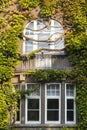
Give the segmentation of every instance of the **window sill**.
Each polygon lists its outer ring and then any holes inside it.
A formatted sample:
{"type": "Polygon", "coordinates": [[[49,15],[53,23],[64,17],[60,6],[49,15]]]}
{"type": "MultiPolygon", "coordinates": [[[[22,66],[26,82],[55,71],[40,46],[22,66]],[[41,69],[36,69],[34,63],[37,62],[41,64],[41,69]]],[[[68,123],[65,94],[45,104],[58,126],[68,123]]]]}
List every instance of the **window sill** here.
{"type": "Polygon", "coordinates": [[[75,124],[14,124],[14,127],[17,128],[37,128],[35,127],[40,128],[44,128],[42,127],[47,128],[49,127],[54,128],[62,128],[63,127],[74,128],[78,126],[75,124]]]}

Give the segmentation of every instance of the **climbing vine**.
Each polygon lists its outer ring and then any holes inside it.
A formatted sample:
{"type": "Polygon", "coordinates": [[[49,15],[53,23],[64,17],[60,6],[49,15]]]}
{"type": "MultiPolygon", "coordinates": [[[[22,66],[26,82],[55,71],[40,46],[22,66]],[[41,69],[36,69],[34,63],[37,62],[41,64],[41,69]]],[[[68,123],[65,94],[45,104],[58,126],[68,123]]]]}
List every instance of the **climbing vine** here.
{"type": "Polygon", "coordinates": [[[47,17],[51,17],[54,13],[55,15],[55,8],[56,4],[55,0],[43,0],[42,2],[42,6],[40,14],[41,14],[41,16],[46,18],[47,17]]]}
{"type": "MultiPolygon", "coordinates": [[[[22,37],[22,32],[24,24],[27,19],[29,20],[32,19],[30,15],[28,15],[32,12],[29,12],[41,4],[41,8],[40,13],[41,17],[52,17],[53,13],[54,15],[57,10],[58,12],[57,8],[59,8],[63,14],[63,20],[65,32],[65,36],[66,50],[69,56],[69,59],[72,64],[74,68],[73,72],[68,71],[70,70],[64,71],[50,70],[46,71],[42,70],[28,71],[27,75],[29,75],[34,81],[43,82],[51,82],[53,78],[56,82],[62,78],[66,78],[76,83],[77,87],[77,95],[76,100],[77,104],[78,120],[78,126],[81,130],[86,128],[87,126],[87,100],[86,102],[87,96],[87,45],[87,4],[86,0],[59,0],[55,2],[55,0],[41,0],[43,1],[37,0],[11,0],[13,1],[7,0],[1,0],[0,3],[0,13],[1,11],[0,18],[0,95],[1,93],[0,100],[1,104],[0,105],[2,104],[2,108],[0,109],[0,113],[5,116],[0,116],[0,122],[4,122],[1,127],[3,128],[4,127],[4,123],[8,125],[8,115],[9,107],[10,109],[13,102],[13,105],[15,101],[17,97],[13,95],[12,99],[10,98],[11,92],[8,88],[4,91],[1,86],[9,88],[10,85],[12,89],[11,79],[14,73],[14,69],[19,56],[18,44],[20,40],[22,37]],[[3,101],[2,99],[2,95],[4,96],[3,101]],[[5,108],[3,111],[3,107],[5,108]]],[[[40,50],[37,50],[28,55],[30,59],[33,53],[34,54],[38,52],[40,50]]]]}
{"type": "Polygon", "coordinates": [[[33,71],[30,70],[25,74],[30,77],[32,81],[37,82],[44,83],[48,82],[52,82],[55,81],[56,82],[61,80],[62,79],[68,79],[66,80],[70,79],[70,76],[73,77],[71,76],[72,72],[70,70],[60,71],[54,69],[48,70],[44,70],[41,69],[33,71]]]}
{"type": "Polygon", "coordinates": [[[87,2],[84,0],[80,1],[80,0],[75,1],[75,0],[70,1],[62,0],[61,0],[60,4],[62,8],[64,14],[63,19],[64,17],[65,30],[67,30],[66,33],[66,50],[69,56],[70,61],[72,64],[74,68],[73,75],[73,79],[76,83],[77,87],[77,95],[76,99],[77,107],[78,127],[82,130],[82,129],[86,129],[87,125],[87,100],[86,102],[87,96],[87,72],[86,74],[87,68],[87,43],[87,14],[86,16],[87,10],[87,2]]]}

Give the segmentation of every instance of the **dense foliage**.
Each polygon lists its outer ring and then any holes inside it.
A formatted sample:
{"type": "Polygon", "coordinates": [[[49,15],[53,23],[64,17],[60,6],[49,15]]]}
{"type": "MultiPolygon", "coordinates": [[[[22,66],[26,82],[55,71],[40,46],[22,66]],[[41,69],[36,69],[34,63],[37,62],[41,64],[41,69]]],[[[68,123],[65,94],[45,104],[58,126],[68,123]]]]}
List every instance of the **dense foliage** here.
{"type": "Polygon", "coordinates": [[[66,48],[69,55],[69,58],[74,68],[74,81],[76,82],[77,86],[77,105],[78,119],[78,123],[81,129],[85,129],[86,126],[87,128],[87,100],[86,102],[87,96],[87,72],[86,74],[87,68],[87,14],[87,1],[83,0],[81,1],[79,0],[75,1],[75,0],[64,2],[67,0],[61,0],[61,6],[63,7],[64,15],[64,22],[65,26],[68,31],[66,33],[66,48]]]}
{"type": "MultiPolygon", "coordinates": [[[[10,113],[12,107],[16,104],[16,100],[17,96],[15,92],[12,90],[14,89],[11,83],[11,79],[14,73],[14,69],[19,55],[18,44],[22,36],[22,32],[24,23],[25,23],[26,19],[31,20],[29,19],[33,19],[30,14],[33,9],[41,4],[41,8],[40,13],[41,17],[50,17],[54,14],[56,9],[60,9],[63,14],[63,20],[65,32],[65,36],[66,50],[69,56],[69,58],[74,68],[73,75],[72,73],[71,80],[77,84],[77,96],[76,100],[77,102],[78,122],[78,127],[82,128],[81,129],[81,130],[86,128],[84,127],[87,127],[87,100],[86,102],[87,96],[87,45],[87,1],[85,0],[56,0],[56,3],[55,0],[22,0],[1,0],[0,3],[0,55],[0,124],[0,129],[4,130],[7,129],[10,119],[9,113],[10,113]]],[[[47,76],[48,76],[50,82],[50,79],[56,76],[63,77],[61,76],[66,77],[69,73],[62,72],[60,75],[60,72],[57,72],[53,70],[51,70],[55,72],[49,72],[49,77],[45,71],[40,70],[37,72],[29,73],[32,77],[37,75],[35,74],[39,73],[40,74],[38,79],[35,79],[39,82],[38,80],[39,78],[41,82],[43,78],[45,80],[42,81],[45,81],[47,76]],[[43,73],[44,73],[44,77],[43,77],[43,73]]]]}
{"type": "Polygon", "coordinates": [[[70,70],[60,71],[54,69],[50,70],[43,70],[39,69],[39,70],[32,71],[30,70],[25,74],[28,75],[31,79],[32,80],[35,82],[46,83],[47,82],[51,82],[55,81],[55,82],[67,79],[67,80],[70,79],[71,74],[72,72],[70,70]]]}

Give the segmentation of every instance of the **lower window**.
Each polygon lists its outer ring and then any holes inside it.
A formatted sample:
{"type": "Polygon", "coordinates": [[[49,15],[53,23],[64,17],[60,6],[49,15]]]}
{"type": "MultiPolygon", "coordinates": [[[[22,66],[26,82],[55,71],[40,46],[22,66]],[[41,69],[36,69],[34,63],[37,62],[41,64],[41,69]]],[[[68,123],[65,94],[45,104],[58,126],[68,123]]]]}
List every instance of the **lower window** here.
{"type": "MultiPolygon", "coordinates": [[[[14,119],[15,119],[15,123],[20,123],[21,121],[21,102],[19,98],[17,101],[17,109],[14,119]]],[[[14,84],[14,86],[15,90],[13,91],[17,91],[15,92],[20,91],[20,84],[14,84]]]]}
{"type": "Polygon", "coordinates": [[[74,123],[75,125],[76,121],[76,114],[75,101],[75,95],[76,97],[75,90],[75,86],[74,86],[70,84],[66,84],[65,89],[65,121],[66,125],[68,123],[74,123]]]}
{"type": "Polygon", "coordinates": [[[28,89],[30,91],[30,95],[26,95],[26,111],[27,109],[26,114],[26,123],[30,122],[31,123],[40,123],[40,108],[41,110],[40,105],[40,85],[38,84],[28,84],[26,85],[27,91],[28,89]]]}
{"type": "Polygon", "coordinates": [[[46,88],[45,91],[46,95],[44,96],[46,96],[45,103],[46,101],[45,108],[45,123],[60,123],[60,98],[61,94],[60,89],[60,84],[46,84],[46,88]]]}

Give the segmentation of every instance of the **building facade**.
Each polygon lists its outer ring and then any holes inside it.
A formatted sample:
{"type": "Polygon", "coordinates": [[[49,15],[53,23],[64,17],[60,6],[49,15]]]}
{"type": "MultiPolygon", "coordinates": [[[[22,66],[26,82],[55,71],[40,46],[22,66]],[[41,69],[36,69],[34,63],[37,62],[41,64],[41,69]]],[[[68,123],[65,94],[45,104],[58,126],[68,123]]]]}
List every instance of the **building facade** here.
{"type": "Polygon", "coordinates": [[[53,19],[47,20],[41,19],[37,19],[27,23],[27,24],[24,29],[24,35],[23,40],[21,43],[21,48],[22,58],[20,62],[17,66],[15,71],[15,75],[12,81],[15,86],[15,87],[19,87],[20,90],[24,92],[29,89],[30,93],[31,94],[26,94],[25,97],[18,101],[18,108],[19,108],[16,116],[15,125],[14,125],[16,129],[21,130],[27,130],[32,129],[30,130],[36,129],[34,130],[51,129],[58,130],[65,126],[71,128],[69,127],[74,127],[76,124],[76,105],[75,101],[76,93],[76,86],[70,83],[67,79],[63,78],[56,80],[55,79],[49,82],[49,80],[45,82],[41,82],[30,80],[32,79],[28,76],[26,74],[28,70],[34,71],[35,70],[46,70],[44,71],[50,70],[63,71],[67,70],[71,70],[73,69],[68,60],[68,57],[65,51],[64,38],[64,32],[63,25],[59,22],[53,19]],[[29,57],[32,52],[35,53],[29,57]],[[28,57],[30,58],[25,58],[28,57]]]}

